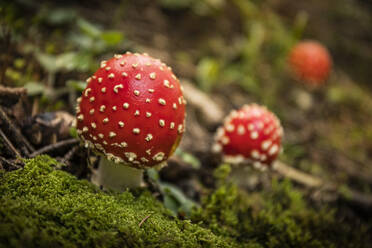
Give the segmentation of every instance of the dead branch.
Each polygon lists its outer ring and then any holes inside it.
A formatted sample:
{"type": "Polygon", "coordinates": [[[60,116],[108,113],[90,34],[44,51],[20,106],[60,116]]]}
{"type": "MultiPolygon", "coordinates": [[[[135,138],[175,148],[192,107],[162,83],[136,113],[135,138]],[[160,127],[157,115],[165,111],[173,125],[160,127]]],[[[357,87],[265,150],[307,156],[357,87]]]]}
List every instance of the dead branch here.
{"type": "Polygon", "coordinates": [[[9,151],[13,152],[14,157],[19,158],[21,158],[22,157],[20,153],[19,152],[9,140],[1,129],[0,130],[0,135],[3,141],[4,141],[4,145],[6,145],[9,151]]]}
{"type": "Polygon", "coordinates": [[[183,139],[181,144],[181,148],[190,152],[208,152],[210,148],[211,137],[206,129],[197,119],[196,113],[196,109],[194,109],[190,108],[186,117],[187,127],[186,131],[187,133],[183,139]],[[195,144],[199,144],[196,147],[195,144]]]}
{"type": "Polygon", "coordinates": [[[142,219],[138,226],[141,227],[144,222],[150,217],[151,217],[152,213],[148,215],[142,219]]]}
{"type": "Polygon", "coordinates": [[[273,169],[281,175],[294,180],[294,181],[312,188],[316,188],[320,187],[324,185],[324,182],[320,179],[313,176],[300,171],[289,166],[280,161],[276,161],[273,167],[273,169]]]}
{"type": "Polygon", "coordinates": [[[195,87],[189,82],[183,79],[182,84],[184,90],[183,93],[188,103],[196,108],[202,113],[205,118],[203,119],[209,124],[216,124],[222,122],[225,114],[221,107],[217,104],[206,94],[195,87]]]}
{"type": "Polygon", "coordinates": [[[10,171],[22,168],[23,167],[6,159],[0,156],[0,164],[6,171],[10,171]]]}
{"type": "Polygon", "coordinates": [[[13,142],[19,147],[20,147],[22,152],[23,152],[27,157],[30,152],[36,151],[33,147],[22,134],[18,127],[13,123],[1,106],[0,107],[0,120],[2,124],[3,128],[3,130],[10,134],[8,137],[13,138],[13,142]]]}
{"type": "Polygon", "coordinates": [[[77,151],[79,148],[79,146],[75,146],[71,148],[60,161],[60,162],[64,164],[69,165],[71,159],[77,151]]]}
{"type": "Polygon", "coordinates": [[[59,142],[52,144],[46,146],[36,151],[35,151],[31,154],[30,155],[31,158],[44,153],[48,153],[66,146],[78,144],[80,142],[76,139],[69,139],[67,140],[63,140],[59,142]]]}

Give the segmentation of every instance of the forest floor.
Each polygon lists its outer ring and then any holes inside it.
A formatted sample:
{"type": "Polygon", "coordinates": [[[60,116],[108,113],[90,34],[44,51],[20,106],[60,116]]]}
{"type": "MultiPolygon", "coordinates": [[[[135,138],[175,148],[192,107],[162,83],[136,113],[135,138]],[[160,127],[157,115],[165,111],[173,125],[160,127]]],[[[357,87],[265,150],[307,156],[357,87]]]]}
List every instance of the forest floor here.
{"type": "MultiPolygon", "coordinates": [[[[211,152],[214,133],[229,111],[254,102],[265,105],[278,115],[284,128],[283,152],[279,159],[287,166],[303,173],[292,177],[294,189],[302,193],[309,206],[316,209],[326,206],[335,210],[337,218],[350,225],[371,230],[372,184],[372,89],[370,84],[372,56],[372,6],[364,1],[333,0],[329,1],[312,0],[297,4],[292,1],[196,0],[170,0],[152,1],[143,0],[134,2],[90,1],[55,3],[27,1],[7,1],[0,10],[1,20],[0,113],[0,168],[8,172],[22,168],[25,163],[19,158],[30,158],[46,153],[65,165],[62,169],[82,179],[89,179],[97,163],[97,157],[79,145],[71,135],[70,126],[74,115],[76,99],[85,85],[85,81],[98,67],[100,60],[110,58],[114,53],[135,52],[146,52],[171,66],[185,88],[185,96],[189,103],[187,107],[187,128],[180,147],[164,169],[159,172],[160,179],[148,175],[146,180],[149,190],[161,200],[165,198],[161,189],[163,183],[170,187],[177,202],[165,203],[165,207],[177,212],[191,202],[199,204],[219,184],[213,172],[221,163],[220,158],[211,152]],[[309,87],[291,77],[286,61],[289,49],[301,39],[317,39],[328,47],[333,58],[333,71],[326,85],[316,88],[309,87]],[[303,177],[326,182],[314,185],[303,177]]],[[[273,171],[261,172],[249,170],[239,181],[239,188],[246,194],[271,191],[273,180],[283,181],[288,175],[273,171]]],[[[232,169],[231,181],[237,180],[237,176],[232,169]]],[[[179,211],[179,218],[185,218],[185,213],[179,211]]]]}

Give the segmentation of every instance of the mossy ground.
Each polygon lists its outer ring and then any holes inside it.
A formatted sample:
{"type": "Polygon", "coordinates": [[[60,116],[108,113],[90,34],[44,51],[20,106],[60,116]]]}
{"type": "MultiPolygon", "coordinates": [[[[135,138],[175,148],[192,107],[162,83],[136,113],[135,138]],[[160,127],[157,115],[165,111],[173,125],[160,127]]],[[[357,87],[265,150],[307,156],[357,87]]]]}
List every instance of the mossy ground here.
{"type": "MultiPolygon", "coordinates": [[[[85,180],[78,180],[73,176],[65,172],[52,169],[55,160],[42,156],[35,159],[26,161],[25,169],[9,172],[0,172],[0,247],[368,247],[367,227],[353,227],[342,224],[335,219],[332,211],[326,210],[316,211],[307,206],[300,193],[293,190],[288,182],[280,183],[274,182],[271,193],[245,195],[233,185],[222,183],[223,173],[217,173],[221,181],[218,189],[204,199],[202,207],[194,211],[192,220],[180,220],[172,216],[148,191],[116,193],[102,191],[85,180]],[[150,217],[139,226],[142,220],[148,216],[150,217]]],[[[228,167],[222,167],[219,172],[228,171],[228,167]]]]}
{"type": "MultiPolygon", "coordinates": [[[[291,166],[347,189],[354,189],[369,195],[372,191],[372,131],[371,70],[372,6],[365,1],[335,0],[283,1],[209,0],[178,0],[96,1],[93,9],[89,1],[55,1],[4,0],[0,4],[0,43],[0,83],[12,87],[25,87],[29,92],[24,108],[4,106],[21,131],[31,130],[22,134],[39,149],[53,142],[48,133],[41,144],[34,136],[34,130],[25,125],[29,119],[48,111],[64,110],[74,113],[76,99],[85,87],[85,81],[99,66],[99,61],[109,58],[115,53],[131,52],[146,52],[167,62],[182,81],[190,81],[208,94],[226,112],[252,102],[266,105],[279,116],[285,130],[284,151],[280,159],[291,166]],[[303,39],[317,39],[329,48],[333,59],[333,73],[325,86],[318,89],[311,89],[292,79],[286,64],[287,53],[294,43],[303,39]]],[[[188,196],[199,203],[199,195],[205,195],[200,208],[195,210],[188,221],[181,220],[168,213],[165,194],[164,206],[146,190],[125,193],[103,192],[86,181],[80,181],[71,175],[52,169],[53,159],[42,157],[27,161],[25,169],[12,172],[0,172],[0,247],[243,247],[372,247],[371,227],[359,224],[371,222],[371,216],[366,208],[332,200],[331,209],[319,199],[312,203],[312,189],[293,186],[289,182],[262,180],[245,192],[228,182],[220,175],[217,189],[210,189],[215,182],[211,175],[218,162],[209,153],[215,129],[197,106],[189,101],[187,127],[180,149],[193,157],[163,169],[160,176],[163,183],[172,183],[188,196]],[[184,161],[196,166],[183,166],[184,161]],[[139,222],[150,216],[140,227],[139,222]]],[[[70,172],[81,178],[89,178],[87,162],[96,159],[81,148],[68,161],[70,172]]],[[[0,156],[8,159],[15,158],[4,142],[0,141],[0,156]]],[[[49,153],[56,158],[65,158],[67,150],[49,153]]],[[[216,172],[223,174],[226,166],[216,172]]],[[[44,126],[40,126],[44,137],[44,126]]],[[[175,204],[173,211],[180,205],[175,204]]]]}
{"type": "Polygon", "coordinates": [[[131,192],[118,193],[102,191],[85,180],[78,180],[65,172],[54,170],[51,166],[55,161],[47,157],[43,156],[27,162],[23,170],[1,174],[0,182],[0,246],[5,247],[228,247],[235,244],[232,240],[213,234],[211,231],[186,221],[177,220],[146,191],[142,192],[135,196],[131,192]],[[139,224],[147,215],[151,215],[140,227],[139,224]]]}
{"type": "MultiPolygon", "coordinates": [[[[203,209],[198,209],[194,214],[193,221],[200,221],[204,223],[202,226],[208,227],[216,234],[226,237],[230,237],[242,244],[249,244],[253,247],[369,247],[370,244],[368,240],[367,227],[353,227],[342,223],[336,216],[335,212],[331,209],[324,207],[321,209],[315,209],[309,206],[300,192],[293,189],[290,181],[279,182],[275,180],[272,183],[271,191],[253,193],[249,194],[239,191],[235,184],[222,183],[220,187],[212,194],[205,199],[203,203],[203,209]]],[[[218,170],[227,168],[220,167],[218,170]]]]}

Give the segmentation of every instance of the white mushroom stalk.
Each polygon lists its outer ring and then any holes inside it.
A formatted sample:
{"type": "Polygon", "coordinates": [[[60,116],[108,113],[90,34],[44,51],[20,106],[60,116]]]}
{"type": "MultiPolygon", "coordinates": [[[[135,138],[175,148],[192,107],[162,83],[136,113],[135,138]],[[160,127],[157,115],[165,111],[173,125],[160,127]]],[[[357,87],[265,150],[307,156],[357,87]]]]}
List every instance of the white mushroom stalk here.
{"type": "Polygon", "coordinates": [[[93,183],[99,186],[103,186],[104,188],[113,189],[120,191],[124,191],[128,188],[136,188],[141,186],[143,174],[143,170],[141,169],[133,168],[124,164],[116,163],[107,159],[103,155],[100,160],[98,170],[93,174],[92,179],[93,183]]]}

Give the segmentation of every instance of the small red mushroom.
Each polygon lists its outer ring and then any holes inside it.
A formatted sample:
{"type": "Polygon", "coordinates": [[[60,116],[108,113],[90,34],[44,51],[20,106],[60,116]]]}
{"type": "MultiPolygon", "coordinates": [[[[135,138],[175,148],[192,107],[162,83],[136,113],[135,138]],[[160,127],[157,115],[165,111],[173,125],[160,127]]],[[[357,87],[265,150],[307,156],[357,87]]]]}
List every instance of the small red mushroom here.
{"type": "Polygon", "coordinates": [[[262,169],[269,167],[276,158],[281,150],[281,140],[283,135],[283,131],[279,119],[265,107],[254,104],[245,105],[239,110],[234,110],[224,119],[224,125],[218,128],[215,138],[215,142],[213,148],[214,152],[222,152],[223,160],[232,164],[251,163],[255,168],[262,169]]]}
{"type": "Polygon", "coordinates": [[[304,41],[299,43],[291,49],[289,56],[289,64],[291,69],[293,73],[296,78],[312,85],[319,85],[325,82],[329,76],[332,64],[331,58],[329,52],[323,45],[316,41],[304,41]]]}
{"type": "Polygon", "coordinates": [[[87,79],[88,84],[82,95],[78,100],[77,115],[77,132],[86,145],[103,154],[98,170],[97,183],[101,185],[120,189],[129,184],[133,184],[138,187],[138,180],[132,183],[124,182],[132,178],[121,179],[119,174],[127,173],[117,171],[129,166],[139,173],[140,169],[163,165],[166,160],[174,152],[180,141],[185,128],[185,104],[180,83],[169,67],[160,61],[145,54],[128,53],[121,55],[117,55],[106,61],[102,61],[100,67],[93,76],[87,79]],[[118,177],[114,181],[111,177],[118,177]]]}

